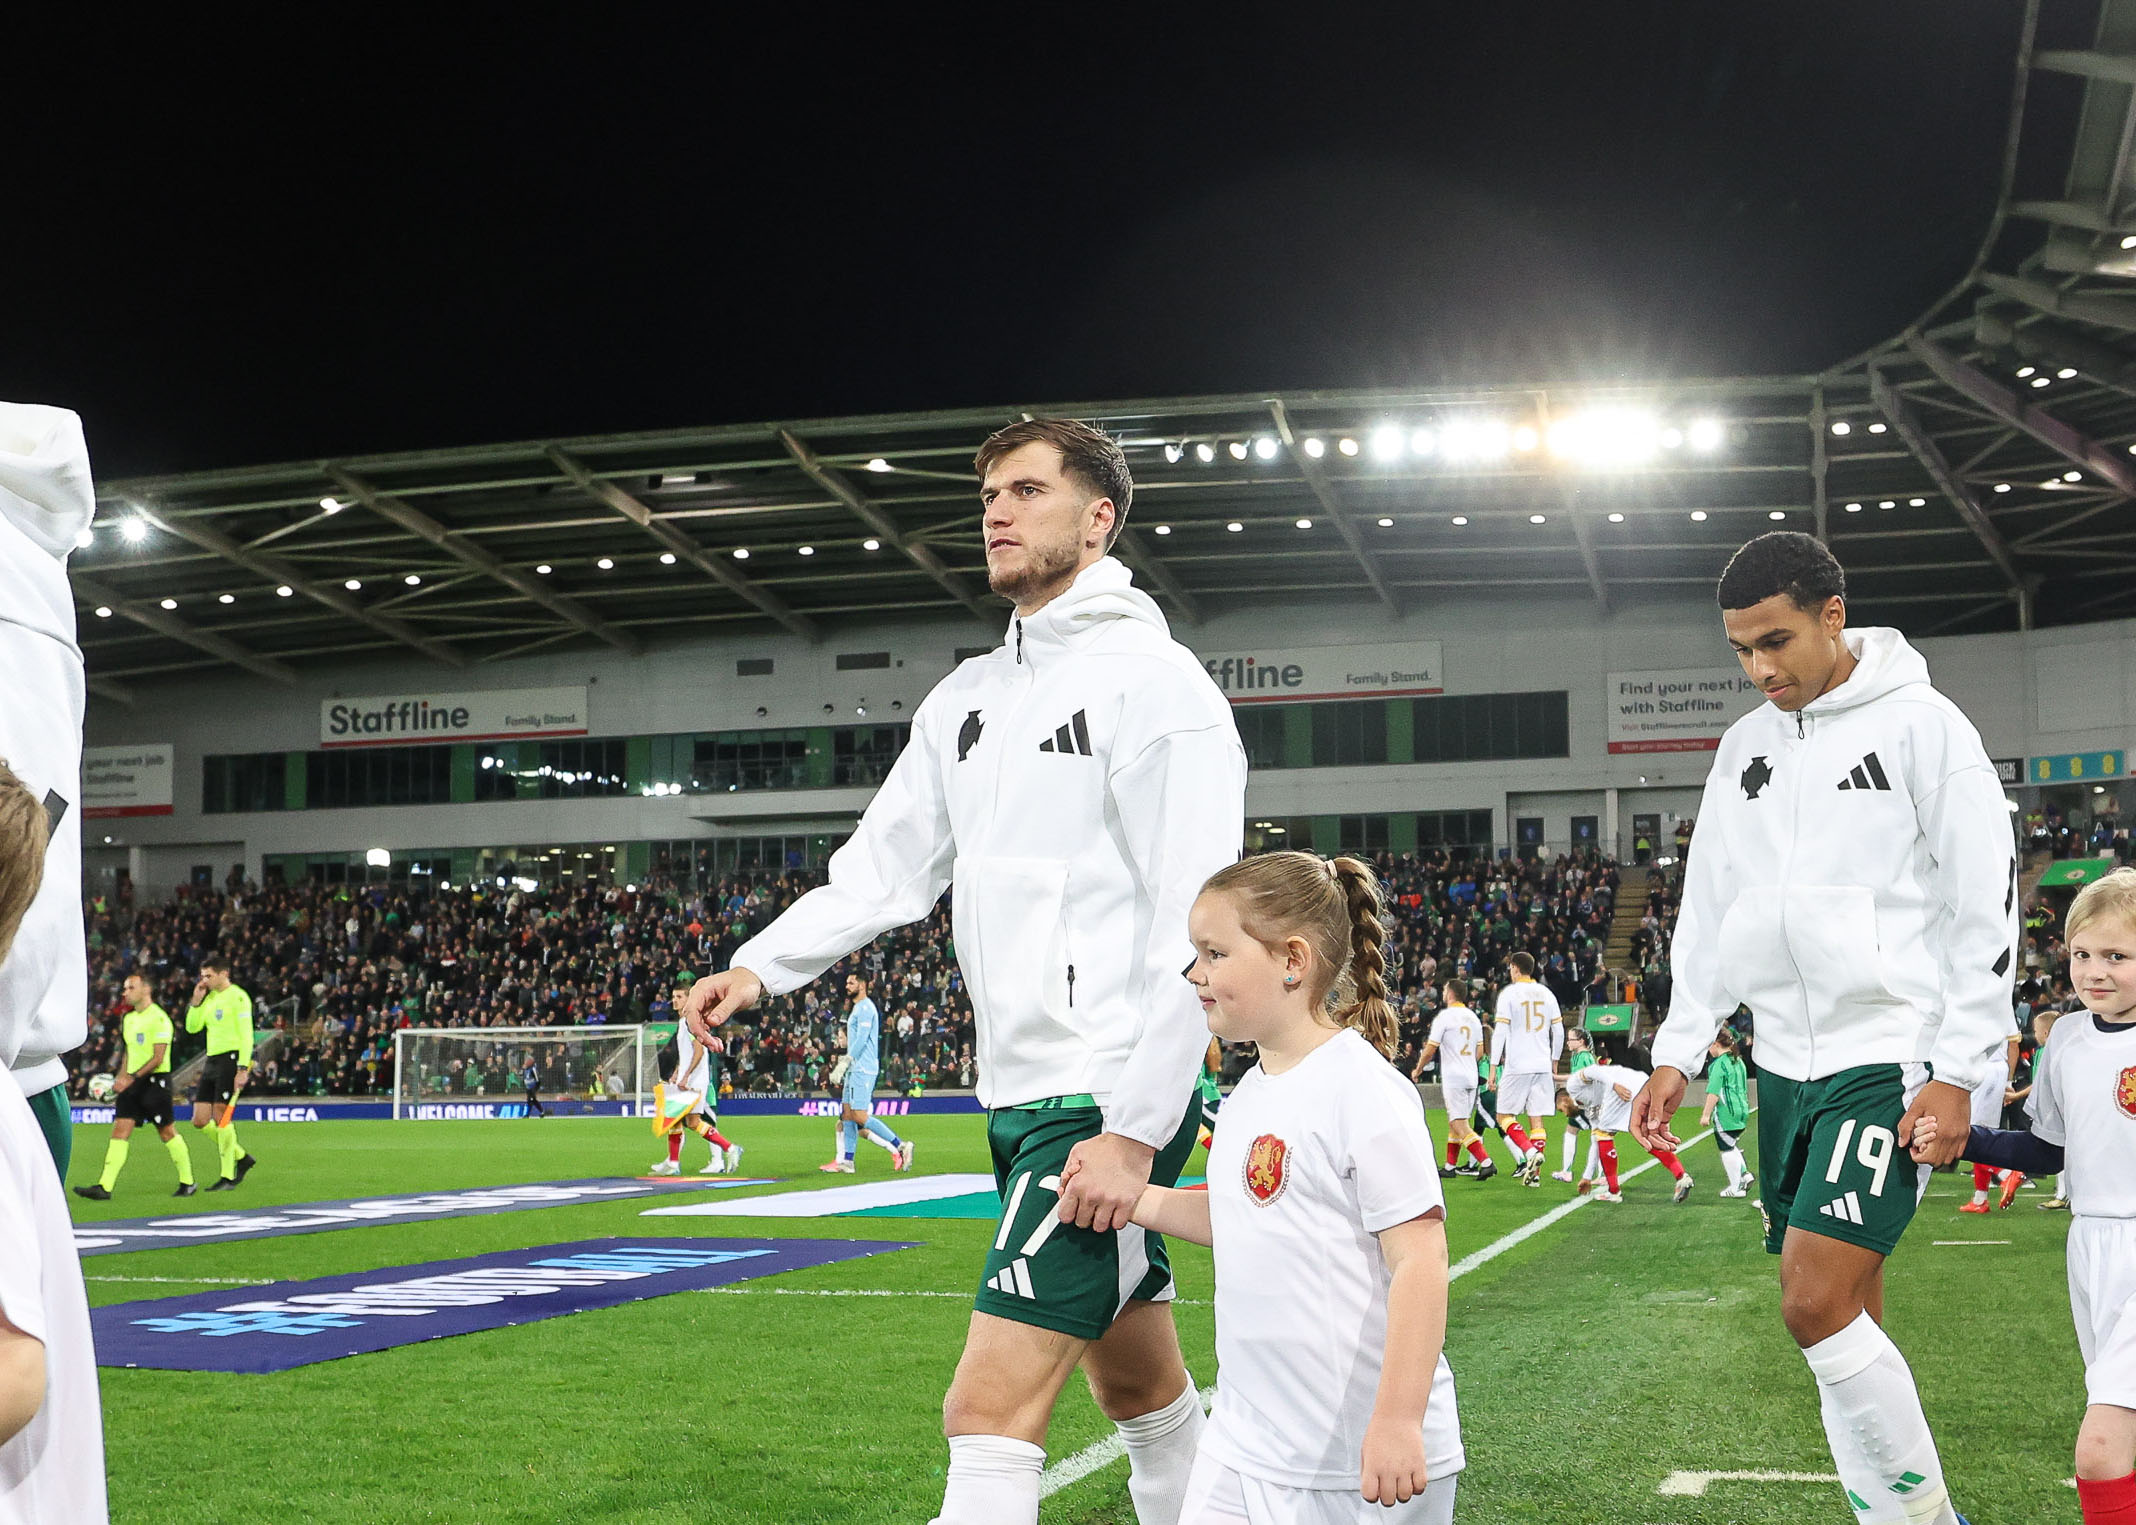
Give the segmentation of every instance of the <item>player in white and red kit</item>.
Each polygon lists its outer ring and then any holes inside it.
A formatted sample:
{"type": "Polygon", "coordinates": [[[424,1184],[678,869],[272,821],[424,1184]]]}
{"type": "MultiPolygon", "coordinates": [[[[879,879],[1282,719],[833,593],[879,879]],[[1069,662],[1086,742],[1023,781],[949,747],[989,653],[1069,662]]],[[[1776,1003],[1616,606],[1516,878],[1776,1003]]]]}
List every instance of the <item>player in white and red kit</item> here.
{"type": "MultiPolygon", "coordinates": [[[[1995,1130],[2001,1122],[2007,1097],[2014,1084],[2019,1062],[2021,1041],[2014,1029],[2006,1041],[2006,1063],[1992,1069],[1972,1088],[1970,1118],[1972,1126],[1995,1130]]],[[[1960,1212],[1984,1214],[1990,1211],[1989,1198],[1999,1172],[1989,1165],[1976,1162],[1973,1166],[1974,1195],[1969,1202],[1960,1206],[1960,1212]]],[[[2005,1188],[2000,1205],[2007,1209],[2023,1178],[2020,1172],[2003,1172],[2005,1188]]]]}
{"type": "Polygon", "coordinates": [[[1464,1150],[1474,1159],[1476,1179],[1484,1180],[1496,1175],[1496,1166],[1472,1124],[1479,1088],[1478,1061],[1484,1047],[1482,1021],[1467,1004],[1468,988],[1466,980],[1449,980],[1442,990],[1443,1007],[1434,1019],[1411,1079],[1419,1078],[1424,1067],[1435,1058],[1439,1062],[1443,1103],[1449,1121],[1442,1176],[1452,1174],[1464,1150]]]}
{"type": "MultiPolygon", "coordinates": [[[[1602,1049],[1603,1061],[1574,1072],[1567,1082],[1568,1093],[1583,1105],[1594,1120],[1594,1131],[1606,1188],[1594,1194],[1596,1201],[1621,1203],[1620,1176],[1615,1135],[1630,1129],[1632,1102],[1647,1079],[1647,1074],[1618,1063],[1614,1044],[1602,1049]]],[[[1682,1203],[1694,1182],[1672,1150],[1654,1148],[1651,1152],[1675,1178],[1674,1201],[1682,1203]]]]}
{"type": "Polygon", "coordinates": [[[1497,998],[1490,1059],[1498,1069],[1498,1121],[1508,1140],[1525,1155],[1520,1178],[1529,1186],[1539,1185],[1547,1138],[1547,1119],[1556,1109],[1555,1062],[1564,1050],[1565,1032],[1561,1010],[1553,992],[1534,978],[1535,958],[1523,950],[1506,956],[1510,981],[1497,998]],[[1524,1132],[1517,1119],[1524,1113],[1529,1123],[1524,1132]]]}

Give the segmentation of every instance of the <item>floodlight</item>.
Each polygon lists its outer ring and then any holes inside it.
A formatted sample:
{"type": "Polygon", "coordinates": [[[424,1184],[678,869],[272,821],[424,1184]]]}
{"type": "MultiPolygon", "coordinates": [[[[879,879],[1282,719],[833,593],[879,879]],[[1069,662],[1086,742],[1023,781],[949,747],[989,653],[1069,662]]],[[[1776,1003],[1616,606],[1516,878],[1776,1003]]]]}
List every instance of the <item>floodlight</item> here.
{"type": "Polygon", "coordinates": [[[389,851],[381,847],[373,847],[365,852],[365,861],[367,866],[381,868],[390,866],[391,856],[389,851]]]}
{"type": "Polygon", "coordinates": [[[1243,524],[1238,521],[1231,521],[1226,524],[1227,531],[1232,532],[1241,532],[1243,529],[1243,524]]]}
{"type": "Polygon", "coordinates": [[[1607,515],[1608,522],[1615,523],[1622,523],[1625,519],[1625,515],[1621,512],[1612,512],[1607,515]]]}
{"type": "Polygon", "coordinates": [[[1162,449],[1167,463],[1176,463],[1181,459],[1184,452],[1183,444],[1167,442],[1162,449]]]}
{"type": "Polygon", "coordinates": [[[879,540],[871,537],[862,542],[864,550],[871,552],[879,551],[881,544],[879,540]]]}
{"type": "Polygon", "coordinates": [[[1661,447],[1658,421],[1650,414],[1638,409],[1606,407],[1591,409],[1562,418],[1551,426],[1549,443],[1553,454],[1580,464],[1600,467],[1625,466],[1649,459],[1661,447]]]}
{"type": "Polygon", "coordinates": [[[1313,521],[1309,518],[1301,518],[1294,522],[1299,530],[1310,530],[1313,526],[1313,521]]]}
{"type": "Polygon", "coordinates": [[[812,545],[804,545],[797,548],[797,554],[803,556],[813,556],[815,549],[812,545]]]}
{"type": "Polygon", "coordinates": [[[1705,510],[1693,510],[1690,516],[1693,522],[1705,522],[1709,516],[1705,510]]]}
{"type": "Polygon", "coordinates": [[[672,565],[676,563],[677,558],[673,552],[663,552],[659,558],[661,565],[672,565]]]}
{"type": "Polygon", "coordinates": [[[137,517],[131,517],[121,521],[120,532],[123,539],[130,544],[138,544],[145,540],[149,529],[144,519],[137,517]]]}
{"type": "Polygon", "coordinates": [[[1356,456],[1359,448],[1355,438],[1344,437],[1339,440],[1337,447],[1340,453],[1345,456],[1352,457],[1356,456]]]}
{"type": "Polygon", "coordinates": [[[877,457],[869,460],[866,464],[866,469],[872,472],[885,473],[895,470],[885,458],[877,457]]]}
{"type": "Polygon", "coordinates": [[[92,546],[94,542],[93,528],[85,527],[76,537],[75,546],[79,549],[86,549],[92,546]]]}
{"type": "Polygon", "coordinates": [[[1390,461],[1399,457],[1404,450],[1405,438],[1402,429],[1392,425],[1385,425],[1374,431],[1371,437],[1371,447],[1374,458],[1383,461],[1390,461]]]}
{"type": "Polygon", "coordinates": [[[1242,461],[1247,457],[1248,447],[1245,441],[1231,441],[1227,446],[1228,453],[1236,460],[1242,461]]]}
{"type": "Polygon", "coordinates": [[[1436,441],[1433,432],[1428,429],[1420,428],[1412,432],[1409,443],[1409,447],[1412,453],[1418,456],[1427,456],[1434,450],[1436,441]]]}
{"type": "Polygon", "coordinates": [[[2044,388],[2050,384],[2050,378],[2043,376],[2035,376],[2031,382],[2031,386],[2035,388],[2044,388]]]}
{"type": "Polygon", "coordinates": [[[2064,367],[2057,370],[2055,374],[2057,379],[2065,380],[2072,379],[2078,374],[2074,368],[2064,367]]]}
{"type": "Polygon", "coordinates": [[[1915,497],[1908,500],[1909,506],[1917,508],[1925,506],[1926,500],[1920,497],[1915,497]]]}
{"type": "Polygon", "coordinates": [[[411,573],[404,577],[404,584],[411,587],[420,586],[421,580],[420,575],[411,573]]]}
{"type": "Polygon", "coordinates": [[[277,596],[286,598],[293,595],[293,589],[287,585],[280,585],[275,589],[277,596]]]}
{"type": "Polygon", "coordinates": [[[1887,432],[1887,425],[1881,421],[1871,423],[1868,427],[1868,432],[1873,435],[1880,435],[1887,432]]]}
{"type": "Polygon", "coordinates": [[[540,575],[550,575],[553,570],[551,565],[544,563],[536,566],[535,571],[540,575]]]}
{"type": "Polygon", "coordinates": [[[351,578],[344,581],[344,588],[348,591],[353,592],[361,590],[362,584],[360,579],[351,578]]]}
{"type": "Polygon", "coordinates": [[[1195,446],[1195,453],[1199,462],[1206,464],[1212,462],[1214,458],[1214,449],[1210,444],[1203,442],[1195,446]]]}
{"type": "Polygon", "coordinates": [[[748,548],[744,547],[738,547],[733,550],[732,555],[735,560],[746,560],[750,558],[750,552],[748,548]]]}
{"type": "Polygon", "coordinates": [[[1153,533],[1159,536],[1167,536],[1172,532],[1171,526],[1167,525],[1159,525],[1154,527],[1153,533]]]}
{"type": "Polygon", "coordinates": [[[1830,426],[1830,432],[1836,436],[1847,436],[1851,431],[1851,426],[1846,420],[1842,419],[1833,422],[1830,426]]]}
{"type": "Polygon", "coordinates": [[[1532,525],[1540,525],[1546,522],[1546,515],[1539,514],[1530,514],[1528,522],[1532,525]]]}
{"type": "Polygon", "coordinates": [[[167,611],[175,610],[178,606],[176,600],[172,598],[166,597],[160,601],[160,607],[167,611]]]}
{"type": "Polygon", "coordinates": [[[1858,502],[1850,502],[1845,505],[1845,512],[1850,513],[1858,513],[1862,511],[1863,505],[1858,502]]]}
{"type": "Polygon", "coordinates": [[[1524,452],[1535,450],[1539,442],[1539,435],[1533,427],[1526,425],[1520,425],[1513,430],[1512,438],[1515,449],[1524,452]]]}
{"type": "Polygon", "coordinates": [[[2020,379],[2026,379],[2032,377],[2036,372],[2036,368],[2030,365],[2026,365],[2018,369],[2015,373],[2016,377],[2020,379]]]}
{"type": "Polygon", "coordinates": [[[2012,489],[2010,483],[1998,483],[1993,486],[1993,491],[1997,493],[2009,493],[2012,489]]]}
{"type": "Polygon", "coordinates": [[[1253,449],[1258,458],[1265,461],[1274,458],[1278,450],[1278,442],[1273,436],[1263,436],[1256,440],[1253,449]]]}
{"type": "Polygon", "coordinates": [[[218,596],[218,602],[224,605],[234,604],[235,600],[235,595],[226,592],[218,596]]]}
{"type": "Polygon", "coordinates": [[[318,500],[319,506],[325,513],[330,514],[338,513],[343,506],[338,499],[331,496],[325,496],[318,500]]]}
{"type": "Polygon", "coordinates": [[[1377,520],[1378,527],[1385,528],[1392,527],[1394,523],[1393,519],[1389,517],[1382,517],[1377,520]]]}
{"type": "Polygon", "coordinates": [[[110,618],[113,614],[113,610],[108,606],[100,606],[95,607],[95,615],[99,618],[110,618]]]}
{"type": "Polygon", "coordinates": [[[1469,522],[1467,516],[1455,516],[1451,519],[1451,523],[1456,526],[1466,526],[1469,522]]]}
{"type": "Polygon", "coordinates": [[[2063,481],[2070,483],[2076,483],[2082,480],[2081,473],[2075,470],[2071,470],[2063,473],[2063,481]]]}
{"type": "Polygon", "coordinates": [[[597,560],[596,564],[597,568],[604,571],[613,569],[614,565],[613,559],[606,557],[602,557],[597,560]]]}
{"type": "Polygon", "coordinates": [[[1784,520],[1786,516],[1784,511],[1778,509],[1769,511],[1768,518],[1773,521],[1780,521],[1784,520]]]}
{"type": "Polygon", "coordinates": [[[1318,459],[1324,455],[1326,447],[1323,441],[1317,437],[1309,437],[1303,442],[1305,452],[1309,458],[1318,459]]]}

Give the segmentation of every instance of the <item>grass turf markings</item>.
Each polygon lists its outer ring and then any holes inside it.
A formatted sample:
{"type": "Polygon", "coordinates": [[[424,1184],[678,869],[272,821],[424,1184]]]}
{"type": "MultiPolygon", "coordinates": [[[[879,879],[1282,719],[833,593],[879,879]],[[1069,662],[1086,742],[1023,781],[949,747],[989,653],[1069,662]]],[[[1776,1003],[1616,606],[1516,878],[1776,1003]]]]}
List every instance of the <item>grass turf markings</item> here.
{"type": "Polygon", "coordinates": [[[1764,1470],[1739,1470],[1735,1471],[1673,1471],[1655,1490],[1658,1496],[1703,1497],[1711,1483],[1719,1481],[1768,1483],[1819,1484],[1839,1484],[1838,1474],[1764,1470]]]}
{"type": "Polygon", "coordinates": [[[1935,1240],[1931,1242],[1933,1247],[1950,1247],[1984,1245],[2010,1245],[2013,1241],[2005,1239],[1998,1240],[1935,1240]]]}
{"type": "MultiPolygon", "coordinates": [[[[1595,1200],[1590,1194],[1581,1194],[1548,1210],[1455,1263],[1448,1271],[1449,1283],[1472,1272],[1595,1200]]],[[[1045,1469],[1040,1482],[1042,1499],[1102,1469],[1125,1455],[1125,1445],[1116,1430],[1045,1469]]],[[[1660,1166],[1659,1159],[1650,1159],[1619,1174],[1620,1183],[1660,1166]]],[[[1217,1390],[1213,1384],[1200,1389],[1198,1396],[1206,1410],[1217,1390]]],[[[1682,1149],[1686,1151],[1712,1135],[1710,1128],[1683,1142],[1682,1149]]]]}

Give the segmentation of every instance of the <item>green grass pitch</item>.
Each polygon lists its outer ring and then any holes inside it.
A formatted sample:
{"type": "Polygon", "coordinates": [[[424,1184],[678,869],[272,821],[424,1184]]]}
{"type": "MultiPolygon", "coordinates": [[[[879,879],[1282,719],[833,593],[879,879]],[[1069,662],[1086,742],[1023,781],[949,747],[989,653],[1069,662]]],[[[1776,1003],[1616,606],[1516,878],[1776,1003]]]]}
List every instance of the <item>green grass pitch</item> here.
{"type": "MultiPolygon", "coordinates": [[[[898,1254],[259,1376],[102,1371],[113,1520],[121,1524],[635,1521],[650,1525],[929,1520],[945,1463],[937,1404],[955,1363],[990,1223],[932,1219],[645,1219],[634,1201],[93,1257],[84,1262],[95,1304],[207,1290],[211,1279],[306,1278],[611,1234],[862,1238],[925,1241],[898,1254]],[[930,1296],[791,1295],[857,1289],[930,1296]]],[[[1750,1204],[1713,1196],[1723,1179],[1710,1141],[1685,1155],[1699,1183],[1689,1203],[1673,1207],[1658,1168],[1628,1183],[1623,1206],[1583,1206],[1453,1283],[1449,1335],[1468,1453],[1459,1520],[1604,1525],[1790,1525],[1851,1518],[1835,1485],[1714,1481],[1703,1497],[1656,1496],[1671,1471],[1830,1472],[1809,1375],[1778,1320],[1775,1262],[1761,1251],[1750,1204]]],[[[1888,1322],[1915,1369],[1959,1507],[1980,1525],[2073,1520],[2069,1451],[2084,1398],[2061,1268],[2066,1216],[2034,1212],[2032,1191],[2007,1215],[1960,1216],[1969,1180],[1940,1175],[1888,1273],[1888,1322]]],[[[556,1119],[497,1122],[250,1124],[240,1134],[262,1163],[241,1191],[173,1202],[164,1152],[140,1136],[111,1204],[71,1200],[79,1221],[642,1172],[658,1151],[643,1121],[556,1119]]],[[[1451,1254],[1469,1256],[1570,1198],[1569,1186],[1527,1190],[1504,1174],[1491,1183],[1449,1182],[1451,1254]]],[[[810,1187],[855,1179],[818,1177],[831,1126],[797,1118],[733,1118],[748,1172],[810,1187]]],[[[919,1115],[894,1122],[918,1141],[921,1171],[987,1169],[980,1118],[919,1115]]],[[[1128,1525],[1125,1466],[1117,1462],[1046,1499],[1048,1525],[1128,1525]]],[[[1198,1382],[1214,1378],[1208,1252],[1178,1249],[1181,1335],[1198,1382]]],[[[1055,1462],[1111,1433],[1077,1379],[1056,1413],[1048,1453],[1055,1462]]],[[[71,1181],[95,1180],[108,1129],[79,1127],[71,1181]]],[[[859,1180],[888,1174],[887,1155],[864,1148],[859,1180]]],[[[214,1170],[207,1141],[186,1131],[202,1181],[214,1170]]]]}

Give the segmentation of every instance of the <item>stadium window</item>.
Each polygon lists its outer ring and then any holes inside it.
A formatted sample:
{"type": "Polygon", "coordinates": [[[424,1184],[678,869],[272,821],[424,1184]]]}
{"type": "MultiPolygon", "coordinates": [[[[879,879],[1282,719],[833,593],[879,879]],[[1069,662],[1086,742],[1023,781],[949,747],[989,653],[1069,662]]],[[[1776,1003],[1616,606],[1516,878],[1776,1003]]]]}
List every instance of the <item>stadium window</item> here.
{"type": "Polygon", "coordinates": [[[1389,845],[1389,817],[1385,814],[1344,815],[1338,818],[1338,840],[1341,851],[1348,853],[1374,853],[1386,851],[1389,845]]]}
{"type": "Polygon", "coordinates": [[[909,741],[909,724],[888,726],[840,728],[833,735],[832,783],[836,785],[880,785],[909,741]]]}
{"type": "Polygon", "coordinates": [[[1290,849],[1310,849],[1313,841],[1311,817],[1274,817],[1270,818],[1250,818],[1245,822],[1244,837],[1245,850],[1249,853],[1290,849]]]}
{"type": "Polygon", "coordinates": [[[736,661],[736,673],[738,677],[771,676],[774,671],[774,658],[743,658],[736,661]]]}
{"type": "Polygon", "coordinates": [[[1285,707],[1278,705],[1236,706],[1233,712],[1241,741],[1251,770],[1273,769],[1285,766],[1285,707]]]}
{"type": "Polygon", "coordinates": [[[203,814],[279,811],[285,808],[284,753],[214,755],[203,758],[203,814]]]}
{"type": "Polygon", "coordinates": [[[737,792],[745,790],[799,788],[807,783],[807,731],[798,729],[724,733],[700,739],[695,743],[693,773],[711,792],[737,792]]]}
{"type": "Polygon", "coordinates": [[[841,671],[888,669],[891,664],[891,654],[887,651],[842,653],[835,656],[835,669],[841,671]]]}
{"type": "Polygon", "coordinates": [[[1420,763],[1456,762],[1565,757],[1569,755],[1568,695],[1562,690],[1524,693],[1421,697],[1412,700],[1414,759],[1420,763]]]}
{"type": "Polygon", "coordinates": [[[629,791],[626,778],[628,742],[621,737],[544,742],[539,745],[536,772],[540,797],[545,799],[623,796],[629,791]]]}
{"type": "Polygon", "coordinates": [[[451,746],[445,746],[369,748],[313,752],[306,756],[307,787],[306,798],[309,808],[341,808],[369,806],[449,803],[451,799],[451,746]]]}
{"type": "Polygon", "coordinates": [[[1385,763],[1387,754],[1387,727],[1385,701],[1354,701],[1313,705],[1312,758],[1313,766],[1352,766],[1385,763]]]}

